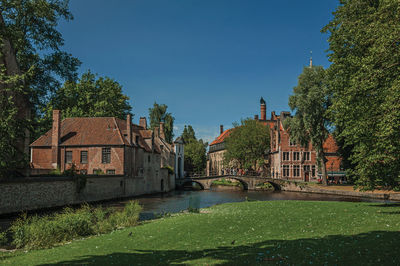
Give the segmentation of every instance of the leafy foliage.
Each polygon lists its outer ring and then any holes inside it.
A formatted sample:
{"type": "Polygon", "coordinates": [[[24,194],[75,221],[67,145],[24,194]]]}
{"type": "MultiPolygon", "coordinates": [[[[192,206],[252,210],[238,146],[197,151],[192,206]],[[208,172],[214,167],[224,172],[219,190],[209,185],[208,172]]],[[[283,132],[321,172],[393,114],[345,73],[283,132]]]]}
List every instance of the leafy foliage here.
{"type": "Polygon", "coordinates": [[[399,140],[400,130],[399,124],[400,112],[399,100],[400,68],[400,5],[399,1],[381,0],[372,0],[368,1],[358,0],[342,0],[340,5],[335,12],[333,20],[322,31],[329,34],[330,53],[329,58],[332,63],[328,72],[333,95],[333,103],[330,110],[336,129],[337,140],[352,150],[344,154],[353,167],[350,173],[356,180],[356,184],[365,189],[373,189],[379,186],[398,187],[400,164],[400,144],[399,140]]]}
{"type": "Polygon", "coordinates": [[[252,119],[241,120],[241,125],[234,128],[229,136],[225,141],[225,147],[226,151],[224,155],[224,164],[228,165],[235,161],[240,168],[257,170],[257,166],[264,166],[268,154],[270,149],[270,135],[269,128],[263,124],[252,119]]]}
{"type": "Polygon", "coordinates": [[[77,82],[71,81],[66,82],[55,94],[52,98],[47,107],[47,119],[51,120],[52,110],[57,109],[62,110],[63,117],[117,117],[121,119],[126,119],[126,115],[130,112],[132,108],[129,103],[129,97],[123,94],[121,85],[117,82],[107,77],[101,77],[96,80],[96,75],[87,70],[77,82]]]}
{"type": "Polygon", "coordinates": [[[202,173],[206,167],[207,160],[206,155],[208,143],[203,141],[202,139],[197,140],[196,135],[195,137],[195,132],[191,125],[185,126],[182,135],[185,142],[184,149],[184,163],[185,171],[189,172],[202,173]]]}
{"type": "Polygon", "coordinates": [[[192,126],[190,125],[185,125],[184,128],[182,135],[183,138],[185,142],[191,142],[192,140],[196,140],[195,132],[192,126]]]}
{"type": "Polygon", "coordinates": [[[1,105],[0,116],[0,147],[1,151],[0,162],[0,175],[9,175],[10,170],[14,170],[19,167],[24,166],[25,157],[21,153],[23,148],[19,147],[25,138],[29,138],[29,131],[36,137],[42,133],[42,126],[37,119],[42,112],[42,108],[47,103],[48,97],[59,87],[62,80],[75,80],[77,67],[81,64],[78,60],[60,49],[63,44],[62,35],[56,30],[59,19],[71,20],[72,16],[68,9],[68,0],[5,0],[0,2],[0,45],[1,49],[0,72],[0,101],[1,105]],[[19,79],[19,82],[8,82],[14,79],[19,79]]]}
{"type": "Polygon", "coordinates": [[[26,213],[24,214],[12,224],[10,230],[12,234],[13,244],[18,248],[36,249],[37,248],[50,247],[56,244],[71,240],[80,237],[103,233],[107,233],[117,229],[135,225],[138,223],[139,215],[142,209],[137,201],[131,201],[127,203],[122,211],[112,211],[111,209],[93,208],[86,204],[77,210],[67,207],[62,212],[51,215],[28,217],[26,213]]]}
{"type": "Polygon", "coordinates": [[[150,128],[153,129],[157,127],[159,127],[160,122],[164,122],[164,129],[166,140],[170,145],[173,141],[173,124],[175,119],[172,115],[171,113],[167,112],[168,105],[162,104],[160,105],[155,102],[153,106],[153,108],[149,108],[150,124],[150,128]]]}
{"type": "Polygon", "coordinates": [[[289,105],[292,110],[296,112],[292,118],[287,118],[284,122],[290,133],[290,137],[297,143],[305,147],[309,147],[310,142],[316,151],[320,167],[322,170],[322,175],[323,183],[327,184],[326,160],[323,149],[323,144],[329,135],[328,129],[329,121],[327,111],[330,101],[329,92],[326,83],[326,77],[325,70],[320,66],[314,66],[312,67],[305,67],[302,74],[298,77],[298,85],[293,90],[293,94],[289,98],[289,105]]]}
{"type": "Polygon", "coordinates": [[[0,91],[0,159],[0,178],[14,175],[13,171],[24,167],[27,161],[26,155],[22,151],[18,145],[24,137],[24,131],[27,126],[27,121],[16,119],[18,111],[17,107],[15,105],[15,96],[23,91],[22,84],[24,77],[23,75],[19,75],[11,76],[5,75],[5,68],[0,66],[0,77],[2,85],[4,85],[0,91]]]}

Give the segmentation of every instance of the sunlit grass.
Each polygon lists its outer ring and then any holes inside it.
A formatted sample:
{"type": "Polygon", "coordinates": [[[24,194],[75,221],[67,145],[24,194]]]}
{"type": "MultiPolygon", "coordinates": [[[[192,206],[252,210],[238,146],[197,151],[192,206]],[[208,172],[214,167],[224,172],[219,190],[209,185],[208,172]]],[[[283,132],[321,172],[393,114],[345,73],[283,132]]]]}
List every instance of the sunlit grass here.
{"type": "Polygon", "coordinates": [[[332,202],[278,201],[267,202],[246,202],[217,205],[199,213],[178,214],[170,217],[147,222],[139,226],[113,232],[113,233],[77,241],[70,244],[50,249],[25,252],[21,251],[0,255],[0,264],[25,265],[62,263],[67,264],[92,264],[105,265],[114,264],[137,265],[178,264],[228,264],[232,265],[279,264],[310,264],[389,265],[399,264],[398,247],[400,243],[400,205],[387,205],[367,203],[332,202]]]}

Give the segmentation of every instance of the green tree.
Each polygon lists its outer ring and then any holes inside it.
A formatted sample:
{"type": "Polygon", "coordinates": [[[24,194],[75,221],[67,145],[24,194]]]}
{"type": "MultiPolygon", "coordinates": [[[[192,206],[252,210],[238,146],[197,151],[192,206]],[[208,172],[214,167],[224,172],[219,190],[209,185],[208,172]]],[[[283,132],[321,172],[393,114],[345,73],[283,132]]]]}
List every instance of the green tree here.
{"type": "Polygon", "coordinates": [[[162,104],[160,105],[155,102],[153,106],[153,108],[149,108],[150,124],[150,128],[153,129],[156,127],[159,127],[160,122],[164,122],[164,129],[166,140],[167,142],[171,144],[172,143],[174,134],[173,133],[173,128],[174,118],[171,113],[167,112],[168,105],[162,104]]]}
{"type": "Polygon", "coordinates": [[[206,160],[207,162],[206,156],[208,143],[203,141],[202,139],[197,140],[196,135],[195,137],[195,132],[191,125],[185,126],[182,135],[185,142],[184,151],[184,160],[185,171],[190,172],[202,173],[206,166],[206,160]]]}
{"type": "Polygon", "coordinates": [[[241,125],[235,125],[235,127],[225,141],[225,147],[226,151],[224,155],[224,164],[228,165],[232,162],[237,162],[240,168],[257,170],[257,166],[264,165],[270,149],[270,136],[269,127],[253,119],[241,120],[241,125]]]}
{"type": "Polygon", "coordinates": [[[190,141],[192,140],[196,140],[195,133],[195,132],[191,125],[186,126],[185,124],[184,129],[182,135],[183,138],[186,143],[192,142],[190,141]]]}
{"type": "Polygon", "coordinates": [[[53,109],[58,109],[63,111],[63,117],[117,117],[122,119],[126,119],[126,116],[132,109],[128,101],[129,97],[123,94],[121,85],[117,82],[107,77],[101,77],[96,80],[96,75],[88,71],[82,75],[80,79],[76,82],[66,82],[54,95],[48,105],[47,112],[47,119],[51,119],[51,114],[53,109]]]}
{"type": "Polygon", "coordinates": [[[294,116],[285,120],[285,126],[290,131],[290,135],[293,140],[300,145],[307,147],[311,143],[317,154],[317,158],[322,175],[323,184],[327,185],[327,173],[325,164],[327,160],[324,153],[323,144],[329,135],[328,128],[330,124],[327,111],[330,100],[328,88],[326,84],[326,73],[322,66],[314,66],[312,67],[305,67],[302,74],[298,77],[298,85],[293,90],[293,94],[289,98],[289,105],[292,110],[296,112],[294,116]]]}
{"type": "Polygon", "coordinates": [[[0,101],[0,127],[2,131],[0,135],[1,151],[0,164],[3,168],[0,172],[4,173],[11,169],[15,170],[16,164],[21,166],[29,144],[31,132],[37,133],[41,127],[37,122],[37,116],[47,100],[47,96],[54,92],[59,85],[59,80],[68,80],[76,78],[76,69],[80,65],[80,61],[59,49],[64,44],[61,35],[56,29],[60,18],[68,20],[73,18],[68,9],[68,1],[58,0],[2,0],[0,4],[0,101]]]}
{"type": "Polygon", "coordinates": [[[399,183],[400,163],[400,154],[399,131],[400,107],[396,101],[398,100],[400,77],[400,2],[391,0],[341,0],[332,20],[322,31],[329,34],[329,58],[332,63],[328,70],[330,85],[333,96],[330,110],[332,118],[336,128],[336,138],[346,147],[352,148],[347,154],[353,168],[349,172],[356,181],[356,185],[364,189],[373,189],[379,186],[397,187],[399,183]]]}

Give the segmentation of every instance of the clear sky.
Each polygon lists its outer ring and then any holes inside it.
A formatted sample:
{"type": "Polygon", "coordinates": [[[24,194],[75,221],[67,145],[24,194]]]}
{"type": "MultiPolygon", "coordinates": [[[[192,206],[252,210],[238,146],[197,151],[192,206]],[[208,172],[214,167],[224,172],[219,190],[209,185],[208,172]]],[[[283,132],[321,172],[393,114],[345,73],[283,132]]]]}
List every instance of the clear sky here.
{"type": "Polygon", "coordinates": [[[310,51],[312,50],[314,65],[329,66],[327,55],[327,35],[319,32],[332,18],[332,13],[338,4],[336,0],[283,0],[277,1],[263,0],[85,0],[70,0],[70,9],[74,16],[74,21],[60,23],[59,29],[65,40],[65,49],[83,62],[79,72],[82,73],[89,69],[102,76],[108,76],[122,84],[124,93],[130,97],[130,102],[133,107],[134,122],[138,123],[139,116],[148,116],[148,109],[154,102],[168,104],[168,110],[175,118],[175,136],[180,135],[185,124],[193,125],[197,136],[210,141],[219,135],[219,125],[223,124],[226,129],[232,127],[232,122],[259,114],[259,100],[262,95],[267,103],[267,119],[272,111],[289,110],[288,99],[303,67],[309,64],[310,51]]]}

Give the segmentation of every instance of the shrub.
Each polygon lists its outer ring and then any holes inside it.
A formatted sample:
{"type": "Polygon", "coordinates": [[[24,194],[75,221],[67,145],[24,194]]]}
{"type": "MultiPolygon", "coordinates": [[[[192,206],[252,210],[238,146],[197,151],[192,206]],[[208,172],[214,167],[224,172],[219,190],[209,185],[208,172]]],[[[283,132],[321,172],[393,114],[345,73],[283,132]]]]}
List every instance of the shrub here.
{"type": "Polygon", "coordinates": [[[142,209],[142,208],[137,201],[129,201],[125,206],[124,210],[121,212],[116,212],[111,214],[108,219],[113,228],[115,229],[132,226],[136,225],[139,219],[139,215],[142,209]]]}
{"type": "Polygon", "coordinates": [[[55,169],[49,172],[49,175],[53,175],[60,176],[62,175],[62,173],[60,169],[61,168],[56,168],[58,169],[55,169]]]}
{"type": "Polygon", "coordinates": [[[260,188],[264,190],[274,190],[273,184],[272,186],[269,182],[264,182],[266,183],[261,183],[256,185],[257,188],[260,188]]]}
{"type": "Polygon", "coordinates": [[[57,243],[68,241],[79,237],[83,237],[95,234],[106,233],[116,229],[136,225],[138,222],[140,213],[142,208],[137,201],[130,201],[122,211],[112,211],[111,209],[93,208],[86,204],[82,205],[82,207],[76,210],[68,207],[61,212],[52,215],[40,216],[37,215],[30,217],[24,214],[14,222],[10,228],[13,239],[13,244],[18,248],[25,248],[29,249],[50,247],[57,243]]]}
{"type": "Polygon", "coordinates": [[[7,233],[8,232],[1,232],[0,235],[0,246],[6,246],[8,242],[7,233]]]}
{"type": "Polygon", "coordinates": [[[171,175],[175,174],[174,173],[174,168],[172,166],[166,165],[168,166],[164,166],[163,168],[168,170],[168,174],[171,175]]]}

